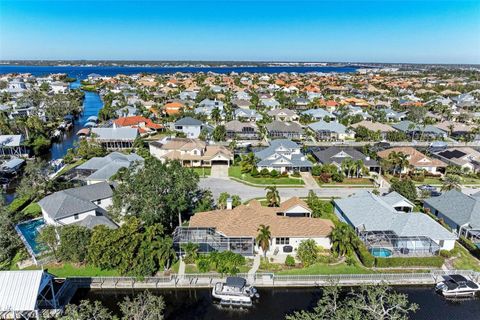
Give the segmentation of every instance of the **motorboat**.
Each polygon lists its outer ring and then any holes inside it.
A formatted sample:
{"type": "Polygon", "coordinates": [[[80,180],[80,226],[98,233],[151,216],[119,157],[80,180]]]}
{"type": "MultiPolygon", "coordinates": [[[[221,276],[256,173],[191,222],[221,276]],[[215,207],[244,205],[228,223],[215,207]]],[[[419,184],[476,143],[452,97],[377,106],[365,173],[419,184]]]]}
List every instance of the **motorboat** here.
{"type": "Polygon", "coordinates": [[[480,285],[472,281],[461,275],[456,274],[454,275],[443,276],[444,281],[440,282],[436,284],[435,290],[441,294],[446,297],[461,297],[472,296],[479,292],[480,292],[480,285]]]}
{"type": "Polygon", "coordinates": [[[227,277],[226,282],[217,282],[212,290],[212,297],[220,302],[220,305],[225,306],[229,306],[248,307],[253,305],[253,299],[260,297],[256,288],[250,285],[248,285],[246,279],[239,277],[227,277]]]}

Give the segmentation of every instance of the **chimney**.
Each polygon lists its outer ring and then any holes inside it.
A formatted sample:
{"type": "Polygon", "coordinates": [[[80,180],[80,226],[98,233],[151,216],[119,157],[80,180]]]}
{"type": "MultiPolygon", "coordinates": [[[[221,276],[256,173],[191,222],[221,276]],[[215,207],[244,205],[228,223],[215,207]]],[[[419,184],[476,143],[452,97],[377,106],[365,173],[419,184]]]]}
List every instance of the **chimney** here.
{"type": "Polygon", "coordinates": [[[233,199],[229,197],[228,199],[227,197],[226,204],[226,209],[228,210],[232,210],[233,206],[233,199]]]}

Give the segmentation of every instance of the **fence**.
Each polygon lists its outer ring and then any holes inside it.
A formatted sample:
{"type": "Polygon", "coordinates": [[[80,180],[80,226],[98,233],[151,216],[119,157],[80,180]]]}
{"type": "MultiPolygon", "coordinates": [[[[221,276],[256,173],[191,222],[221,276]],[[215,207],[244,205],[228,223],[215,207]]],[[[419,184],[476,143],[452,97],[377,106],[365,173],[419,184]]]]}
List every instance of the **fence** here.
{"type": "MultiPolygon", "coordinates": [[[[373,284],[384,283],[392,285],[410,285],[433,284],[442,280],[442,276],[453,274],[460,274],[477,282],[480,280],[480,272],[476,272],[468,270],[451,270],[447,271],[439,270],[426,273],[383,273],[361,274],[317,275],[277,275],[273,273],[256,273],[253,278],[244,273],[236,275],[248,279],[251,284],[260,287],[305,287],[326,286],[335,284],[345,286],[354,286],[366,284],[373,284]]],[[[226,275],[215,273],[204,273],[200,274],[187,274],[183,275],[173,274],[169,276],[149,277],[140,279],[133,277],[94,277],[90,278],[82,277],[72,277],[67,279],[78,287],[87,288],[137,288],[141,289],[156,288],[208,288],[213,287],[216,282],[225,281],[226,275]]]]}

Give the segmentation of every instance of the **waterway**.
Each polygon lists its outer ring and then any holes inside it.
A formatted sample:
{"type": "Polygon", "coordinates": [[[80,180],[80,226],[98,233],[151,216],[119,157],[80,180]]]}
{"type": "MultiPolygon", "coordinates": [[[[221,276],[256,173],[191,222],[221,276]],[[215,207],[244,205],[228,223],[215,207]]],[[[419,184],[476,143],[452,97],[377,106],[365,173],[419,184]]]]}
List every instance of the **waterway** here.
{"type": "MultiPolygon", "coordinates": [[[[297,310],[308,309],[315,307],[322,293],[320,288],[281,288],[267,289],[259,289],[260,299],[257,305],[249,309],[236,309],[224,308],[212,303],[210,289],[196,289],[156,290],[151,292],[164,296],[166,304],[166,320],[241,320],[245,319],[254,320],[277,320],[284,319],[286,314],[290,314],[297,310]]],[[[480,320],[480,299],[456,300],[447,300],[434,292],[431,286],[412,286],[410,287],[395,287],[396,291],[407,294],[410,301],[418,304],[420,308],[417,312],[411,315],[411,319],[418,320],[452,320],[456,319],[469,320],[480,320]]],[[[98,300],[115,313],[119,313],[118,304],[127,296],[132,296],[139,291],[131,290],[79,290],[71,303],[77,303],[82,299],[98,300]]]]}

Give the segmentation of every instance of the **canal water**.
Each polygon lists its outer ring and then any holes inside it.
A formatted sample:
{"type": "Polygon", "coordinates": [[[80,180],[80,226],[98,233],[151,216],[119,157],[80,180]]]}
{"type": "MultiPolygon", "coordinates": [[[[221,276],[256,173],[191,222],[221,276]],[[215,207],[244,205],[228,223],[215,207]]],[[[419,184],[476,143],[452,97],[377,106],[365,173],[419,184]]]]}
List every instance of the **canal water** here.
{"type": "MultiPolygon", "coordinates": [[[[286,315],[298,310],[307,309],[311,310],[317,303],[323,292],[318,288],[274,288],[272,289],[260,289],[260,300],[254,307],[247,309],[238,309],[224,308],[212,302],[210,289],[189,289],[149,290],[153,293],[164,296],[166,304],[166,320],[173,320],[260,320],[271,320],[284,319],[286,315]]],[[[457,319],[468,320],[480,320],[480,302],[479,298],[464,300],[447,300],[434,292],[431,286],[412,286],[410,287],[395,287],[396,291],[407,294],[410,300],[418,304],[420,308],[417,312],[411,315],[410,319],[421,320],[453,320],[457,319]]],[[[122,301],[127,296],[133,296],[140,291],[131,289],[132,290],[79,290],[71,303],[77,303],[82,299],[98,300],[115,313],[119,314],[118,302],[122,301]]]]}

